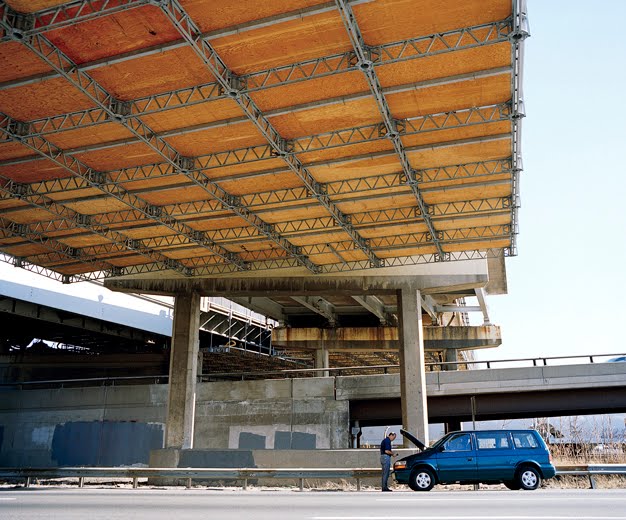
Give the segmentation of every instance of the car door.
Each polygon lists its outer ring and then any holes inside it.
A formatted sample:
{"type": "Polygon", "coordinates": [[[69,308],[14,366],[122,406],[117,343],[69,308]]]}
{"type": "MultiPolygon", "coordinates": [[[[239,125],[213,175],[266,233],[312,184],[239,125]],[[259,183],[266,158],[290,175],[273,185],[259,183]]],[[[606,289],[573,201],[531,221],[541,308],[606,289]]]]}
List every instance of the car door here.
{"type": "Polygon", "coordinates": [[[515,453],[509,432],[505,431],[495,431],[490,432],[476,432],[475,437],[477,448],[477,463],[478,479],[481,481],[489,481],[512,480],[514,476],[516,465],[515,453]]]}
{"type": "Polygon", "coordinates": [[[469,481],[475,481],[477,478],[477,473],[476,450],[470,433],[459,432],[453,435],[440,447],[437,455],[437,459],[439,479],[442,482],[469,481]]]}

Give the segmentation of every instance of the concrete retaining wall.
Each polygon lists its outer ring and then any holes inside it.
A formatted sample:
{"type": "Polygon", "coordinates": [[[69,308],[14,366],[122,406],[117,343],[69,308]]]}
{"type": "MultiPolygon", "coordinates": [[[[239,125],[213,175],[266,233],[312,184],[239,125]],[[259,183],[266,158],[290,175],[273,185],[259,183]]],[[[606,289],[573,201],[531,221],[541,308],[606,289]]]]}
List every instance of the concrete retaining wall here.
{"type": "MultiPolygon", "coordinates": [[[[43,467],[66,465],[99,465],[108,466],[137,464],[148,465],[150,450],[163,448],[167,395],[167,385],[139,385],[114,387],[66,388],[39,390],[5,390],[0,392],[0,466],[43,467]]],[[[291,380],[204,383],[197,386],[197,394],[194,445],[197,449],[299,450],[347,448],[349,444],[349,402],[335,400],[333,378],[311,378],[291,380]]]]}

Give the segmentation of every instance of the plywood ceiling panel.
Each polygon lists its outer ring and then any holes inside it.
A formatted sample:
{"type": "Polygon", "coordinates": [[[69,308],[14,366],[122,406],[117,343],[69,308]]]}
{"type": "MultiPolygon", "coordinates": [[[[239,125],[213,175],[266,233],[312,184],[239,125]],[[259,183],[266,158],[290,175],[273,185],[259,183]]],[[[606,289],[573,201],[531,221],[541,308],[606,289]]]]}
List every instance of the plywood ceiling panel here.
{"type": "MultiPolygon", "coordinates": [[[[316,246],[309,259],[327,272],[357,267],[347,263],[367,260],[357,237],[376,240],[372,253],[384,258],[437,252],[435,242],[418,243],[428,228],[416,209],[419,202],[406,182],[413,172],[403,172],[401,158],[405,153],[411,168],[422,169],[499,159],[501,163],[468,170],[460,177],[426,177],[418,187],[425,203],[432,205],[512,196],[511,156],[515,135],[511,120],[464,124],[462,118],[440,130],[427,125],[417,133],[401,134],[400,154],[385,136],[382,112],[397,120],[511,102],[511,41],[376,65],[375,72],[385,92],[382,110],[361,71],[344,72],[352,46],[338,10],[330,3],[323,2],[323,13],[283,18],[282,14],[322,4],[321,0],[247,1],[236,2],[180,0],[202,32],[211,32],[208,41],[229,69],[221,74],[248,74],[238,102],[215,87],[216,79],[159,7],[148,5],[95,14],[93,19],[44,30],[44,35],[77,64],[89,63],[88,74],[102,86],[98,103],[57,75],[32,51],[16,41],[0,44],[0,113],[6,114],[0,146],[0,182],[9,201],[0,201],[3,223],[37,225],[56,251],[68,244],[77,249],[108,243],[98,227],[86,232],[90,220],[120,234],[119,243],[103,248],[102,257],[82,260],[46,255],[39,258],[62,274],[84,273],[90,270],[149,264],[149,271],[204,267],[202,273],[224,271],[225,256],[212,253],[214,240],[254,270],[268,268],[260,260],[289,260],[277,265],[297,265],[300,259],[293,246],[316,246]],[[134,101],[131,119],[93,124],[73,115],[60,131],[47,129],[41,139],[31,121],[95,108],[104,114],[113,100],[134,101]],[[326,198],[326,183],[372,177],[370,183],[352,183],[326,198]],[[215,188],[205,178],[220,185],[230,203],[224,206],[210,192],[215,188]],[[359,216],[353,233],[346,232],[342,214],[359,216]],[[154,250],[176,262],[155,262],[154,250]],[[126,238],[134,239],[141,254],[127,248],[126,238]],[[365,124],[373,131],[347,134],[365,124]],[[55,182],[73,175],[81,177],[74,182],[55,182]],[[336,254],[324,244],[340,242],[336,254]],[[321,59],[316,67],[298,62],[321,59]],[[297,65],[263,74],[267,68],[297,65]],[[49,212],[39,208],[55,201],[49,212]]],[[[511,11],[511,0],[375,0],[353,4],[356,19],[367,45],[379,45],[493,21],[503,24],[511,11]]],[[[464,215],[433,214],[436,231],[495,226],[487,232],[510,235],[511,209],[498,207],[475,215],[469,205],[464,215]]],[[[41,245],[33,235],[16,241],[8,235],[0,239],[0,251],[36,260],[41,245]]],[[[445,242],[445,251],[510,247],[510,236],[445,242]]],[[[10,1],[9,6],[26,12],[57,4],[56,0],[10,1]]],[[[454,236],[481,237],[479,230],[454,236]]]]}

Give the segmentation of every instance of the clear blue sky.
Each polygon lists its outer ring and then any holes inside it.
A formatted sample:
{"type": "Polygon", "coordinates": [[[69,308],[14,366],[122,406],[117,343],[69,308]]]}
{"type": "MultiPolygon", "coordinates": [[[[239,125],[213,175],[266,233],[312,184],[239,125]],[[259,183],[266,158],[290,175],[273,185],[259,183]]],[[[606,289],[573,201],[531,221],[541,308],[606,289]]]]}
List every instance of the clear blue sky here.
{"type": "MultiPolygon", "coordinates": [[[[526,42],[524,78],[524,98],[527,116],[523,124],[523,146],[524,170],[521,177],[520,233],[518,243],[519,256],[507,260],[509,295],[488,298],[492,322],[502,327],[503,345],[497,349],[478,352],[481,359],[597,353],[626,352],[626,344],[621,325],[626,316],[626,179],[626,40],[623,36],[623,22],[626,18],[626,0],[528,0],[531,36],[526,42]]],[[[17,270],[0,263],[0,277],[17,281],[17,270]]],[[[46,284],[40,280],[23,283],[46,284]]]]}
{"type": "Polygon", "coordinates": [[[623,24],[626,19],[626,0],[603,0],[592,2],[577,0],[528,0],[531,37],[525,41],[524,96],[526,115],[523,125],[522,147],[524,171],[521,176],[520,234],[518,238],[518,256],[507,260],[508,295],[488,298],[492,323],[502,326],[503,344],[499,349],[480,352],[480,359],[574,354],[626,352],[622,323],[626,318],[626,47],[623,24]]]}

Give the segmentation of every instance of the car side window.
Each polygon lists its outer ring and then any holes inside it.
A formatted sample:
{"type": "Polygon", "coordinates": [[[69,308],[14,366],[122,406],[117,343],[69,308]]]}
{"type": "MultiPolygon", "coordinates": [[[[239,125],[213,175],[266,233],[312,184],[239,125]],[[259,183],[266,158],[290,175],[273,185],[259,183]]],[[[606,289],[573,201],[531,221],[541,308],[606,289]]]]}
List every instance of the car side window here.
{"type": "Polygon", "coordinates": [[[479,450],[498,449],[508,449],[510,446],[509,438],[506,432],[478,432],[475,434],[479,450]]]}
{"type": "Polygon", "coordinates": [[[515,432],[512,433],[514,444],[516,448],[538,448],[538,443],[534,435],[530,432],[515,432]]]}
{"type": "Polygon", "coordinates": [[[444,447],[445,451],[472,451],[471,436],[468,434],[459,434],[452,437],[445,443],[444,447]]]}

